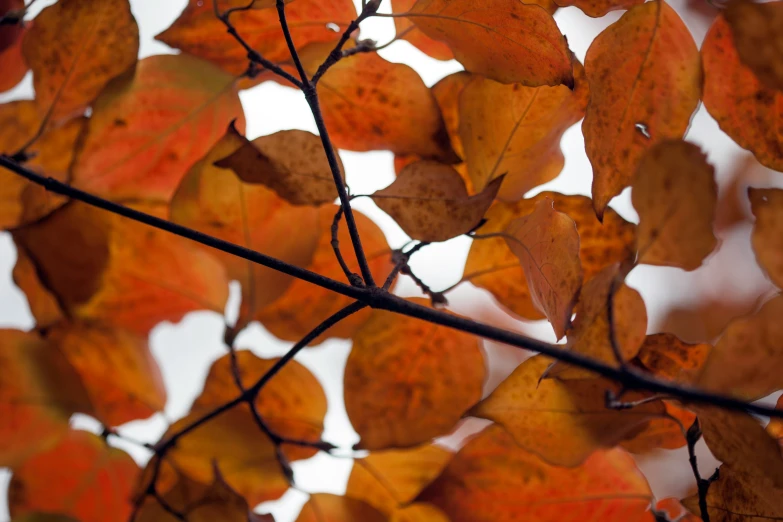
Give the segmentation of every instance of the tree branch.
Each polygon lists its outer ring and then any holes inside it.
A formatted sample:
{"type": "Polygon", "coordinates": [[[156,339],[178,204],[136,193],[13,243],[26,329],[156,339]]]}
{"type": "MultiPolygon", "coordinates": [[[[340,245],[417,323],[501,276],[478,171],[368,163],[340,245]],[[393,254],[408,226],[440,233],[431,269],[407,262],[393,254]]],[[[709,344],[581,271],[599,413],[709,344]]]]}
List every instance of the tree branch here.
{"type": "Polygon", "coordinates": [[[690,464],[697,484],[700,513],[703,522],[710,522],[707,503],[707,494],[710,486],[719,476],[719,469],[716,469],[712,475],[707,479],[702,478],[698,466],[695,451],[695,446],[702,434],[698,418],[696,418],[693,424],[687,429],[686,438],[690,464]]]}

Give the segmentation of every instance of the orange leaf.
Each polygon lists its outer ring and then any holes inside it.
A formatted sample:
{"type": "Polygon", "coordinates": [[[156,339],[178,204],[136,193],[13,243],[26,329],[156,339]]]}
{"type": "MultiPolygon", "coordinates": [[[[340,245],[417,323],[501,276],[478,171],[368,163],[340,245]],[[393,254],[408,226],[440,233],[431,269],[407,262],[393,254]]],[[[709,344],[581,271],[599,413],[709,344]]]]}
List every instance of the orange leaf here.
{"type": "Polygon", "coordinates": [[[62,0],[46,8],[36,17],[33,25],[24,37],[23,52],[26,61],[32,70],[36,99],[42,114],[49,113],[55,122],[82,114],[109,81],[123,73],[136,63],[139,46],[139,29],[132,14],[128,0],[62,0]]]}
{"type": "MultiPolygon", "coordinates": [[[[387,61],[375,53],[361,53],[339,60],[318,82],[318,92],[324,120],[335,147],[354,151],[389,150],[397,154],[414,154],[451,163],[457,159],[451,148],[444,122],[435,98],[417,73],[407,65],[387,61]]],[[[306,47],[301,54],[302,61],[309,74],[313,75],[332,49],[332,45],[321,44],[306,47]]]]}
{"type": "Polygon", "coordinates": [[[497,178],[479,193],[473,196],[469,196],[464,182],[457,171],[450,166],[427,160],[423,160],[406,166],[391,185],[374,193],[370,196],[381,209],[392,217],[409,236],[420,241],[431,242],[445,241],[466,233],[473,229],[481,220],[497,194],[503,179],[497,178]]]}
{"type": "Polygon", "coordinates": [[[756,219],[753,229],[752,238],[752,246],[758,262],[775,285],[783,289],[783,190],[777,189],[766,189],[748,188],[748,194],[753,214],[756,219]]]}
{"type": "Polygon", "coordinates": [[[41,280],[36,268],[23,246],[16,242],[17,259],[13,269],[12,275],[15,285],[24,292],[29,307],[38,329],[42,329],[50,326],[65,318],[64,314],[55,296],[49,291],[41,280]]]}
{"type": "MultiPolygon", "coordinates": [[[[313,257],[318,241],[319,210],[308,207],[296,207],[286,202],[265,186],[243,182],[230,170],[217,167],[214,163],[241,148],[245,140],[232,126],[203,158],[191,167],[172,198],[170,214],[173,221],[227,241],[273,256],[286,262],[300,266],[307,266],[313,257]],[[292,234],[290,228],[291,223],[297,223],[298,233],[292,234]]],[[[242,306],[238,323],[240,327],[255,319],[258,312],[284,294],[295,279],[284,274],[232,255],[211,250],[223,262],[229,278],[239,281],[242,287],[242,306]]]]}
{"type": "Polygon", "coordinates": [[[243,111],[232,78],[206,62],[186,55],[150,56],[139,62],[136,68],[112,81],[96,100],[83,142],[72,169],[73,183],[80,189],[115,200],[133,199],[167,201],[195,159],[206,153],[231,120],[237,119],[240,130],[244,127],[243,111]]]}
{"type": "MultiPolygon", "coordinates": [[[[555,209],[568,215],[575,222],[580,238],[579,256],[586,281],[610,264],[624,260],[633,255],[634,235],[635,226],[622,218],[611,208],[607,210],[602,223],[597,220],[590,199],[580,195],[564,195],[553,192],[543,192],[532,198],[512,203],[496,203],[486,214],[487,223],[479,229],[479,234],[501,233],[513,219],[533,212],[536,204],[545,198],[554,200],[555,209]]],[[[539,319],[543,317],[533,304],[523,268],[502,238],[489,238],[474,241],[469,252],[463,279],[491,292],[500,303],[514,313],[528,319],[539,319]]]]}
{"type": "MultiPolygon", "coordinates": [[[[258,320],[277,338],[290,341],[298,341],[329,316],[351,303],[352,299],[296,279],[283,296],[257,314],[258,320]]],[[[368,218],[354,209],[354,214],[364,250],[374,277],[377,281],[384,281],[394,266],[391,261],[391,250],[381,229],[368,218]]],[[[319,208],[319,222],[313,231],[319,234],[318,245],[311,264],[307,268],[312,271],[337,280],[344,280],[345,276],[335,257],[331,242],[331,226],[338,207],[332,204],[319,208]]],[[[311,344],[317,344],[329,338],[350,338],[367,319],[370,313],[369,308],[352,315],[331,328],[311,344]]],[[[354,274],[359,272],[358,264],[351,252],[351,241],[345,222],[339,225],[338,240],[347,265],[354,274]]]]}
{"type": "Polygon", "coordinates": [[[39,451],[50,447],[67,432],[69,419],[72,413],[80,411],[89,412],[90,408],[86,392],[78,375],[65,357],[48,342],[34,334],[13,330],[0,330],[0,417],[3,421],[0,425],[0,466],[14,466],[39,451]]]}
{"type": "MultiPolygon", "coordinates": [[[[266,185],[282,198],[295,205],[317,205],[332,202],[337,198],[337,192],[332,174],[320,138],[310,132],[299,130],[284,130],[271,135],[259,137],[252,142],[239,135],[243,143],[241,147],[228,156],[215,162],[215,166],[233,170],[241,180],[246,183],[266,185]]],[[[344,178],[344,171],[340,162],[340,172],[344,178]]]]}
{"type": "Polygon", "coordinates": [[[576,303],[583,280],[583,272],[579,257],[580,245],[579,236],[574,221],[566,214],[554,210],[553,200],[544,198],[537,203],[532,213],[511,222],[505,230],[507,246],[519,259],[523,267],[533,303],[548,319],[552,325],[558,339],[562,338],[570,326],[573,308],[576,303]]]}
{"type": "MultiPolygon", "coordinates": [[[[454,58],[454,54],[446,43],[440,41],[429,37],[416,27],[414,23],[403,16],[396,16],[394,20],[396,32],[396,38],[406,40],[421,51],[433,58],[440,60],[450,60],[454,58]]],[[[393,13],[400,15],[409,12],[417,0],[391,0],[391,8],[393,13]]]]}
{"type": "Polygon", "coordinates": [[[584,116],[588,98],[588,89],[582,65],[574,60],[575,87],[573,91],[565,86],[525,87],[519,84],[505,85],[476,75],[465,87],[460,97],[459,108],[459,130],[469,174],[475,188],[480,190],[496,177],[505,174],[505,180],[498,197],[507,201],[516,201],[532,189],[557,177],[564,166],[564,158],[559,146],[563,133],[584,116]]]}
{"type": "MultiPolygon", "coordinates": [[[[595,378],[569,381],[540,378],[553,360],[538,355],[524,362],[485,399],[471,410],[470,414],[497,422],[505,428],[521,448],[535,453],[551,465],[572,467],[580,465],[593,453],[601,448],[611,448],[622,440],[635,434],[636,430],[653,418],[663,413],[664,409],[662,402],[652,402],[627,410],[607,409],[605,395],[608,390],[617,392],[617,387],[607,380],[595,378]]],[[[634,394],[634,399],[624,395],[622,400],[635,400],[641,398],[642,394],[634,394]]]]}
{"type": "MultiPolygon", "coordinates": [[[[326,396],[317,379],[303,366],[295,361],[290,361],[277,375],[264,386],[256,401],[257,411],[275,434],[291,439],[318,442],[323,431],[323,423],[327,408],[326,396]]],[[[207,376],[202,393],[194,402],[191,413],[204,412],[218,407],[234,399],[240,394],[231,367],[231,355],[225,355],[213,363],[207,376]]],[[[243,386],[249,388],[272,368],[279,359],[261,359],[248,350],[236,351],[236,358],[243,386]]],[[[297,460],[310,457],[315,454],[316,450],[299,446],[285,447],[288,460],[297,460]]]]}
{"type": "Polygon", "coordinates": [[[611,11],[628,9],[635,5],[643,3],[645,0],[554,0],[555,4],[561,7],[575,6],[589,16],[595,18],[599,18],[611,11]]]}
{"type": "Polygon", "coordinates": [[[729,135],[737,144],[753,153],[760,163],[774,170],[783,171],[783,137],[779,131],[779,122],[783,115],[783,92],[769,88],[760,82],[749,68],[742,64],[738,55],[730,27],[723,16],[719,16],[709,30],[701,48],[701,52],[704,71],[704,87],[703,102],[710,115],[717,121],[721,129],[729,135]]]}
{"type": "MultiPolygon", "coordinates": [[[[71,202],[43,220],[14,231],[14,239],[25,251],[34,265],[46,289],[52,293],[68,315],[88,319],[96,319],[111,325],[128,329],[146,336],[150,329],[163,320],[178,321],[187,312],[206,308],[222,313],[227,299],[228,287],[225,271],[211,255],[201,251],[191,242],[168,233],[77,202],[71,202]]],[[[158,205],[136,207],[159,216],[167,209],[158,205]]]]}
{"type": "Polygon", "coordinates": [[[596,212],[600,218],[610,200],[629,185],[639,160],[646,150],[662,140],[682,137],[699,102],[701,73],[698,51],[692,36],[675,11],[662,0],[635,6],[600,34],[592,43],[586,55],[585,68],[590,88],[590,101],[582,127],[587,153],[594,170],[592,193],[596,212]]]}
{"type": "Polygon", "coordinates": [[[308,501],[303,507],[295,522],[386,522],[387,518],[373,507],[360,500],[324,493],[311,494],[308,501]]]}
{"type": "Polygon", "coordinates": [[[391,450],[371,452],[367,457],[355,460],[346,489],[346,495],[366,502],[385,514],[390,516],[400,508],[408,504],[429,484],[439,475],[452,457],[452,452],[433,444],[429,444],[406,450],[391,450]]]}
{"type": "MultiPolygon", "coordinates": [[[[227,32],[224,24],[215,16],[212,1],[189,0],[188,4],[177,20],[168,29],[154,37],[170,46],[213,62],[232,75],[238,75],[246,71],[249,64],[246,50],[227,32]]],[[[300,49],[310,42],[334,42],[357,15],[353,2],[349,0],[297,0],[286,7],[286,16],[293,40],[300,49]],[[337,30],[331,29],[332,24],[337,25],[337,30]]],[[[281,30],[278,14],[275,9],[260,9],[234,13],[229,20],[250,46],[270,61],[280,62],[291,58],[281,30]]],[[[243,0],[230,0],[220,5],[222,13],[229,7],[249,4],[243,0]]]]}
{"type": "MultiPolygon", "coordinates": [[[[359,447],[370,450],[417,445],[450,431],[465,412],[480,399],[485,375],[485,367],[479,339],[471,335],[381,310],[373,310],[370,318],[354,336],[354,343],[346,364],[344,382],[344,397],[346,410],[354,428],[361,438],[359,447]]],[[[424,304],[423,298],[414,301],[424,304]]]]}
{"type": "Polygon", "coordinates": [[[31,457],[19,466],[15,467],[9,488],[9,509],[12,516],[38,512],[57,513],[72,516],[81,522],[126,522],[132,512],[131,493],[140,470],[130,456],[121,450],[109,447],[100,437],[84,431],[71,431],[56,447],[31,457]]]}
{"type": "Polygon", "coordinates": [[[753,314],[734,320],[727,328],[707,358],[697,381],[698,385],[707,389],[754,399],[763,397],[776,390],[783,388],[783,323],[780,319],[783,315],[783,296],[778,295],[765,303],[760,310],[753,314]]]}
{"type": "Polygon", "coordinates": [[[388,522],[450,522],[447,516],[439,509],[432,504],[424,503],[415,503],[396,511],[391,516],[388,522]]]}
{"type": "Polygon", "coordinates": [[[564,36],[560,32],[551,15],[538,5],[528,5],[516,0],[418,0],[408,14],[408,18],[426,35],[447,44],[468,71],[486,76],[501,83],[521,83],[528,86],[555,85],[564,84],[572,88],[574,82],[571,55],[564,36]]]}
{"type": "Polygon", "coordinates": [[[692,382],[696,376],[696,372],[703,366],[712,348],[709,344],[696,344],[686,343],[673,334],[669,333],[660,333],[647,336],[638,353],[637,357],[642,366],[656,376],[680,382],[692,382]]]}
{"type": "Polygon", "coordinates": [[[672,402],[663,401],[666,410],[665,415],[652,419],[631,437],[621,442],[621,446],[628,451],[637,454],[647,453],[655,449],[677,449],[685,446],[686,440],[684,431],[693,424],[696,415],[689,411],[676,406],[672,402]]]}
{"type": "Polygon", "coordinates": [[[68,516],[57,514],[35,513],[31,513],[15,517],[12,522],[79,522],[79,521],[68,516]]]}
{"type": "Polygon", "coordinates": [[[145,419],[165,408],[166,394],[159,368],[150,351],[146,338],[120,329],[110,328],[97,323],[77,322],[73,323],[63,323],[47,331],[47,337],[63,354],[81,377],[93,407],[94,416],[107,426],[114,426],[138,419],[145,419]]]}
{"type": "MultiPolygon", "coordinates": [[[[453,149],[459,156],[464,158],[464,152],[459,133],[460,119],[460,99],[466,85],[475,77],[466,71],[460,71],[451,74],[438,81],[431,89],[440,108],[451,143],[453,149]]],[[[394,20],[401,20],[399,17],[394,20]]]]}
{"type": "MultiPolygon", "coordinates": [[[[10,23],[0,26],[0,68],[3,72],[0,82],[0,92],[4,92],[16,86],[24,77],[29,69],[22,54],[22,44],[24,36],[33,23],[17,24],[10,23]]],[[[0,5],[0,18],[14,12],[24,11],[24,0],[4,0],[0,5]]]]}
{"type": "Polygon", "coordinates": [[[738,0],[730,1],[725,11],[725,18],[730,27],[737,53],[742,63],[751,69],[759,80],[771,89],[783,90],[783,34],[780,29],[783,25],[783,2],[777,1],[766,3],[760,3],[738,0]]]}
{"type": "Polygon", "coordinates": [[[687,271],[698,268],[706,256],[714,250],[718,243],[713,231],[717,198],[717,188],[714,178],[714,168],[706,161],[706,157],[697,146],[680,140],[660,142],[648,150],[640,160],[632,186],[632,199],[634,207],[639,215],[639,225],[637,229],[637,248],[639,252],[638,263],[679,267],[687,271]]]}
{"type": "Polygon", "coordinates": [[[651,491],[629,455],[618,449],[596,452],[579,467],[566,468],[549,465],[535,455],[524,450],[499,426],[490,426],[467,443],[450,463],[442,475],[420,495],[419,500],[432,503],[443,511],[452,522],[509,522],[521,520],[534,520],[538,522],[593,522],[615,520],[627,522],[649,520],[646,510],[651,501],[651,491]]]}
{"type": "MultiPolygon", "coordinates": [[[[766,428],[767,432],[774,438],[778,440],[779,444],[783,445],[783,419],[779,418],[772,418],[766,428]]],[[[783,394],[778,399],[776,406],[777,410],[783,410],[783,394]]]]}

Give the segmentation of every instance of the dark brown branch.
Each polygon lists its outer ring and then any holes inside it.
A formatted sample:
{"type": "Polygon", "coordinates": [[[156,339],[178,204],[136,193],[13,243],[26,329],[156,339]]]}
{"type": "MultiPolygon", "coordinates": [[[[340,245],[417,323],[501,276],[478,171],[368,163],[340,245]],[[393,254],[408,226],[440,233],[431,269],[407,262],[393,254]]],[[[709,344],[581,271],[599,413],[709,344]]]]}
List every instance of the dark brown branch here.
{"type": "Polygon", "coordinates": [[[698,418],[696,418],[693,423],[687,431],[686,438],[690,465],[696,480],[697,486],[700,514],[703,522],[710,522],[707,503],[707,494],[710,486],[719,476],[719,469],[716,469],[712,475],[706,479],[702,478],[698,466],[695,451],[695,446],[702,434],[698,418]]]}
{"type": "Polygon", "coordinates": [[[363,286],[363,281],[360,275],[353,273],[348,266],[341,252],[339,242],[339,223],[343,214],[343,208],[339,207],[333,219],[331,227],[331,246],[340,266],[349,282],[353,286],[359,287],[363,286]]]}

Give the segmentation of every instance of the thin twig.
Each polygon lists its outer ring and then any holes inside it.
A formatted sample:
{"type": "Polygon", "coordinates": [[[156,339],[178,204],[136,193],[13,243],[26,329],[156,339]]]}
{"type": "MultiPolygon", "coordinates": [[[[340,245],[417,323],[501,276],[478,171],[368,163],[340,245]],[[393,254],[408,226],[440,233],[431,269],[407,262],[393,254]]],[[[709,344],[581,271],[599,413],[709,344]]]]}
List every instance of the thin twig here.
{"type": "Polygon", "coordinates": [[[339,223],[343,213],[342,207],[338,207],[331,226],[331,246],[340,266],[349,282],[353,286],[360,287],[364,285],[361,276],[351,271],[346,262],[341,252],[339,242],[339,223]]]}
{"type": "Polygon", "coordinates": [[[717,467],[713,474],[707,479],[702,478],[698,466],[695,451],[695,446],[702,434],[698,418],[696,418],[690,428],[687,430],[686,437],[690,465],[697,483],[699,505],[701,517],[703,522],[710,522],[707,503],[707,496],[710,485],[719,478],[719,470],[717,467]]]}

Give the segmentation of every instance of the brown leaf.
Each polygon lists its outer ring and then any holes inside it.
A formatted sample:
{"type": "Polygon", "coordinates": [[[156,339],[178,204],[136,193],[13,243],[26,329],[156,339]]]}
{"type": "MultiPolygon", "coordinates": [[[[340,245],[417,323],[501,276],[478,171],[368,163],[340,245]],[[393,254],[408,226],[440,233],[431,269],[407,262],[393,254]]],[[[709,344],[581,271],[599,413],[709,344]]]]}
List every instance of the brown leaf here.
{"type": "Polygon", "coordinates": [[[24,37],[23,54],[32,71],[36,100],[42,114],[49,112],[54,122],[82,114],[109,81],[123,73],[136,63],[139,47],[139,29],[132,14],[128,0],[62,0],[46,8],[36,17],[33,25],[24,37]]]}
{"type": "MultiPolygon", "coordinates": [[[[587,197],[576,195],[564,195],[553,192],[543,192],[532,198],[512,203],[495,203],[486,214],[487,223],[479,229],[479,234],[501,233],[513,219],[531,213],[537,203],[546,198],[554,200],[555,209],[568,215],[575,222],[580,238],[580,248],[579,255],[585,280],[590,279],[606,266],[626,259],[633,255],[635,226],[622,218],[611,208],[606,211],[603,223],[598,221],[592,208],[592,201],[587,197]]],[[[523,269],[503,238],[473,240],[465,268],[463,279],[489,291],[505,307],[514,313],[528,319],[539,319],[543,317],[533,304],[523,269]]]]}
{"type": "Polygon", "coordinates": [[[652,419],[631,437],[620,442],[621,446],[629,452],[637,454],[644,454],[656,449],[677,449],[686,445],[685,430],[692,425],[696,417],[694,413],[679,407],[668,401],[663,401],[665,408],[665,415],[652,419]]]}
{"type": "Polygon", "coordinates": [[[38,329],[46,328],[65,318],[64,313],[55,297],[41,281],[36,267],[23,247],[17,242],[16,246],[17,259],[12,272],[14,284],[24,293],[31,313],[38,329]]]}
{"type": "Polygon", "coordinates": [[[396,511],[391,516],[388,522],[450,522],[448,517],[439,509],[432,504],[424,503],[415,503],[396,511]]]}
{"type": "MultiPolygon", "coordinates": [[[[295,205],[318,205],[334,201],[338,197],[334,181],[320,138],[310,132],[299,130],[285,130],[251,141],[238,135],[243,142],[242,146],[228,156],[213,163],[218,167],[233,170],[242,182],[253,184],[261,184],[275,191],[278,196],[295,205]]],[[[340,172],[344,178],[344,170],[340,162],[340,172]]]]}
{"type": "Polygon", "coordinates": [[[783,25],[783,2],[777,1],[766,3],[758,3],[750,1],[734,0],[729,3],[723,14],[730,27],[737,53],[742,63],[751,69],[758,79],[768,87],[772,89],[783,90],[783,34],[780,29],[783,25]]]}
{"type": "MultiPolygon", "coordinates": [[[[354,428],[361,438],[358,447],[371,450],[417,445],[450,431],[465,412],[480,399],[485,373],[485,367],[479,339],[471,335],[381,310],[373,310],[370,318],[354,336],[354,343],[346,364],[344,383],[344,397],[346,410],[354,428]]],[[[417,303],[424,304],[424,299],[417,299],[417,303]]]]}
{"type": "Polygon", "coordinates": [[[452,49],[456,58],[468,71],[486,76],[501,83],[521,83],[528,86],[555,85],[563,84],[573,88],[572,58],[565,39],[560,32],[550,14],[538,5],[528,5],[516,0],[418,0],[407,16],[425,35],[445,43],[452,49]]]}
{"type": "Polygon", "coordinates": [[[504,178],[498,178],[491,183],[481,192],[473,196],[469,196],[463,180],[453,168],[433,161],[423,160],[406,166],[391,185],[374,193],[370,196],[381,209],[392,217],[409,236],[420,241],[431,242],[445,241],[471,231],[480,221],[492,203],[504,178]]]}
{"type": "MultiPolygon", "coordinates": [[[[465,71],[461,71],[451,74],[439,80],[436,84],[432,86],[431,91],[435,98],[441,111],[444,120],[447,133],[450,139],[453,150],[462,158],[464,158],[464,152],[459,133],[461,112],[460,107],[460,101],[461,95],[465,88],[475,76],[465,71]]],[[[395,18],[395,20],[400,20],[400,18],[395,18]]]]}
{"type": "Polygon", "coordinates": [[[610,200],[629,185],[638,162],[646,150],[662,140],[682,137],[698,104],[701,91],[701,71],[697,47],[690,32],[674,10],[664,0],[637,5],[605,30],[593,41],[586,55],[585,68],[590,90],[590,101],[582,127],[587,153],[594,170],[592,193],[596,212],[600,219],[610,200]]]}
{"type": "MultiPolygon", "coordinates": [[[[410,20],[403,16],[396,16],[394,20],[397,38],[405,40],[429,56],[438,60],[449,60],[454,59],[454,54],[446,43],[429,37],[425,34],[410,20]]],[[[417,0],[391,0],[391,6],[392,12],[398,15],[409,12],[416,3],[417,0]]]]}
{"type": "Polygon", "coordinates": [[[579,257],[580,247],[579,235],[574,222],[567,214],[554,210],[553,200],[545,198],[538,201],[532,213],[511,222],[505,230],[507,246],[519,259],[523,267],[533,303],[548,319],[552,325],[558,339],[562,338],[571,324],[571,318],[582,284],[583,272],[579,257]]]}
{"type": "Polygon", "coordinates": [[[758,262],[775,285],[783,289],[783,189],[766,189],[748,188],[748,194],[753,214],[756,219],[753,229],[752,238],[752,246],[758,262]]]}
{"type": "Polygon", "coordinates": [[[110,447],[99,437],[88,432],[72,430],[57,446],[33,456],[15,468],[9,487],[9,511],[13,517],[29,513],[40,512],[57,513],[72,516],[81,522],[126,522],[132,511],[131,492],[140,470],[131,457],[122,450],[110,447]]]}
{"type": "Polygon", "coordinates": [[[774,170],[783,171],[783,136],[779,132],[779,122],[783,115],[783,92],[769,88],[760,82],[749,68],[742,64],[736,50],[731,29],[722,14],[715,21],[706,36],[701,48],[701,52],[704,71],[704,87],[703,102],[710,115],[717,121],[721,129],[729,135],[737,144],[753,153],[760,163],[774,170]]]}
{"type": "Polygon", "coordinates": [[[73,184],[80,189],[115,200],[134,199],[168,201],[179,183],[195,159],[206,153],[232,120],[237,119],[237,128],[244,130],[244,116],[233,78],[206,62],[187,55],[159,55],[142,59],[136,67],[112,81],[95,101],[93,112],[72,169],[73,184]]]}
{"type": "Polygon", "coordinates": [[[557,5],[561,7],[575,6],[589,16],[595,18],[599,18],[611,11],[628,9],[635,5],[643,3],[645,0],[554,0],[557,5]]]}
{"type": "MultiPolygon", "coordinates": [[[[7,24],[0,26],[0,68],[3,72],[0,82],[0,92],[4,92],[16,86],[24,77],[29,69],[22,53],[22,44],[24,36],[33,22],[22,24],[7,24]]],[[[24,10],[24,0],[4,0],[0,5],[0,17],[24,10]]]]}
{"type": "Polygon", "coordinates": [[[704,364],[712,348],[710,344],[696,344],[686,343],[673,334],[669,333],[659,333],[647,336],[637,355],[638,360],[642,366],[656,376],[676,381],[689,383],[693,381],[704,364]]]}
{"type": "MultiPolygon", "coordinates": [[[[183,12],[173,24],[154,38],[186,53],[211,61],[232,75],[239,75],[246,71],[249,63],[247,53],[227,31],[225,25],[215,16],[211,0],[189,0],[183,12]]],[[[310,42],[335,42],[357,14],[353,2],[349,0],[296,0],[286,7],[286,16],[293,40],[300,49],[310,42]],[[330,28],[330,23],[339,27],[336,31],[330,28]]],[[[281,32],[278,14],[275,9],[257,9],[233,14],[230,19],[232,24],[252,48],[272,62],[281,62],[290,59],[289,50],[281,32]]],[[[249,4],[244,0],[229,0],[222,3],[222,13],[226,8],[249,4]]]]}
{"type": "Polygon", "coordinates": [[[490,426],[468,442],[454,458],[440,477],[421,494],[418,500],[432,503],[443,511],[452,522],[509,522],[521,520],[534,520],[538,522],[595,522],[611,520],[634,521],[650,521],[649,515],[646,511],[651,499],[650,488],[629,455],[618,449],[597,451],[579,467],[571,468],[552,466],[516,445],[513,439],[500,426],[490,426]]]}
{"type": "Polygon", "coordinates": [[[780,319],[783,315],[783,296],[778,295],[765,303],[756,313],[734,320],[727,328],[707,358],[697,381],[698,386],[723,393],[729,393],[747,398],[757,399],[783,387],[783,323],[780,319]]]}
{"type": "MultiPolygon", "coordinates": [[[[390,516],[404,506],[409,504],[419,493],[439,475],[452,457],[452,452],[433,444],[429,444],[405,450],[391,450],[371,452],[367,457],[355,460],[346,488],[346,495],[366,502],[385,514],[390,516]]],[[[407,520],[400,514],[401,520],[407,520]]]]}
{"type": "MultiPolygon", "coordinates": [[[[607,409],[605,395],[608,390],[617,392],[617,386],[607,380],[596,378],[568,381],[540,378],[553,360],[539,355],[524,362],[484,400],[471,410],[470,414],[497,422],[509,432],[519,446],[540,456],[543,460],[552,465],[572,467],[580,465],[596,450],[613,447],[622,440],[631,436],[648,421],[664,412],[662,402],[652,402],[627,410],[607,409]]],[[[623,400],[638,400],[642,394],[633,394],[633,399],[624,394],[623,400]]]]}
{"type": "Polygon", "coordinates": [[[387,518],[373,507],[359,500],[353,498],[324,493],[311,494],[308,501],[303,507],[295,522],[386,522],[387,518]]]}

